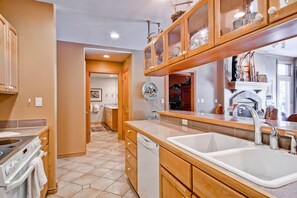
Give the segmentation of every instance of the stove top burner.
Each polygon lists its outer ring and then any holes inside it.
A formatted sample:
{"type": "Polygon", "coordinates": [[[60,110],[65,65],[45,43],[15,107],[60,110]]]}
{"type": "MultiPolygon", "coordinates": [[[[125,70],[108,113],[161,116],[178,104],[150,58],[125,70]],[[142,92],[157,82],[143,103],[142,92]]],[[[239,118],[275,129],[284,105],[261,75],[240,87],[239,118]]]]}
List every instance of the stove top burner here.
{"type": "Polygon", "coordinates": [[[0,165],[2,164],[15,153],[17,152],[30,142],[36,136],[19,136],[21,137],[1,138],[0,139],[0,165]]]}

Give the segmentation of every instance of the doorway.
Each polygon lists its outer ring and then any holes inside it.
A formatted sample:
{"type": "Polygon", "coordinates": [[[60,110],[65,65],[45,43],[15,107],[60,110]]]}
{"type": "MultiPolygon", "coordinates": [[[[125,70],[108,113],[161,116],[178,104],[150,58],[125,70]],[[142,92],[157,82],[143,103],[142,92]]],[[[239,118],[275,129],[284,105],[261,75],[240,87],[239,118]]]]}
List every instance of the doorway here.
{"type": "Polygon", "coordinates": [[[194,111],[195,107],[194,106],[194,73],[179,73],[177,74],[173,74],[169,75],[168,90],[169,88],[168,94],[169,92],[169,110],[173,110],[194,111]]]}

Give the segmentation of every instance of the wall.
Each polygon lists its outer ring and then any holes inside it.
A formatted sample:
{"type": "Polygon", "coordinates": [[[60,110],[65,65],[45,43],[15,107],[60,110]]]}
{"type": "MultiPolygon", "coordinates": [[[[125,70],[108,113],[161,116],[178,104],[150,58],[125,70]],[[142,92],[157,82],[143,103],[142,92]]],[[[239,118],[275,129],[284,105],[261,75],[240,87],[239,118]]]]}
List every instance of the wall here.
{"type": "Polygon", "coordinates": [[[0,13],[15,27],[18,32],[19,56],[19,94],[14,96],[4,95],[0,95],[0,120],[13,119],[45,118],[49,127],[49,168],[50,174],[49,189],[56,189],[56,183],[56,109],[56,38],[55,13],[52,5],[31,0],[2,0],[0,3],[0,13]],[[28,104],[28,99],[31,98],[33,102],[34,97],[43,97],[43,107],[34,107],[34,103],[28,104]]]}
{"type": "Polygon", "coordinates": [[[101,88],[102,90],[102,102],[91,102],[91,106],[93,107],[97,104],[99,107],[99,112],[96,112],[92,111],[91,116],[91,123],[100,122],[104,122],[104,106],[108,104],[117,104],[118,102],[118,79],[116,78],[102,77],[92,77],[91,75],[90,82],[90,88],[101,88]]]}
{"type": "Polygon", "coordinates": [[[224,83],[223,84],[224,75],[222,61],[217,61],[219,62],[215,62],[211,63],[195,68],[196,76],[196,94],[195,101],[197,105],[196,106],[196,111],[201,112],[209,113],[213,113],[216,103],[224,104],[224,91],[223,87],[224,83]]]}

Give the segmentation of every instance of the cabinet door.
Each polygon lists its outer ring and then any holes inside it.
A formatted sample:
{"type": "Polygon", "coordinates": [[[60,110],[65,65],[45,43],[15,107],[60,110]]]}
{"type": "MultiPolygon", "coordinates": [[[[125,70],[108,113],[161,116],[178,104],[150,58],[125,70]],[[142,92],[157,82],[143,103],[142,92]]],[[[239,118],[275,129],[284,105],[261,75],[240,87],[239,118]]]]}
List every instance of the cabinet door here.
{"type": "Polygon", "coordinates": [[[296,14],[297,12],[297,0],[270,0],[269,3],[269,10],[268,8],[269,20],[270,22],[274,22],[278,20],[282,19],[293,14],[296,14]]]}
{"type": "Polygon", "coordinates": [[[216,26],[215,35],[215,44],[221,44],[254,31],[259,29],[267,25],[268,25],[267,0],[215,0],[215,28],[216,26]]]}
{"type": "MultiPolygon", "coordinates": [[[[44,147],[43,151],[46,152],[47,152],[47,155],[42,158],[42,159],[44,166],[44,170],[47,177],[48,179],[48,159],[49,161],[48,157],[48,145],[45,147],[44,147]]],[[[48,188],[48,184],[47,182],[44,186],[43,190],[41,192],[41,198],[44,198],[46,195],[48,188]]]]}
{"type": "Polygon", "coordinates": [[[144,49],[144,64],[145,68],[144,68],[146,72],[149,72],[152,68],[153,70],[154,66],[152,54],[152,43],[148,44],[144,49]]]}
{"type": "Polygon", "coordinates": [[[174,24],[169,27],[165,33],[166,37],[166,43],[165,50],[167,54],[166,56],[167,58],[167,63],[170,64],[177,62],[183,59],[184,59],[185,50],[184,39],[184,17],[181,17],[181,18],[174,22],[174,24]]]}
{"type": "Polygon", "coordinates": [[[161,67],[165,66],[166,62],[165,61],[165,55],[164,50],[165,38],[163,33],[157,37],[153,43],[153,58],[155,67],[161,68],[161,67]]]}
{"type": "Polygon", "coordinates": [[[185,34],[186,34],[185,38],[186,50],[187,52],[186,57],[188,57],[196,54],[206,50],[214,46],[214,6],[213,1],[205,0],[201,0],[186,14],[185,21],[185,34]]]}
{"type": "Polygon", "coordinates": [[[7,36],[7,32],[6,27],[7,29],[7,23],[5,19],[0,15],[0,91],[6,91],[6,75],[7,57],[7,36]]]}
{"type": "Polygon", "coordinates": [[[191,192],[185,187],[176,179],[167,171],[162,167],[160,167],[160,198],[191,198],[191,192]]]}
{"type": "Polygon", "coordinates": [[[17,39],[17,35],[16,31],[13,27],[9,25],[8,34],[8,58],[9,74],[8,72],[9,78],[9,86],[11,86],[11,90],[9,91],[16,92],[18,91],[18,52],[17,39]]]}

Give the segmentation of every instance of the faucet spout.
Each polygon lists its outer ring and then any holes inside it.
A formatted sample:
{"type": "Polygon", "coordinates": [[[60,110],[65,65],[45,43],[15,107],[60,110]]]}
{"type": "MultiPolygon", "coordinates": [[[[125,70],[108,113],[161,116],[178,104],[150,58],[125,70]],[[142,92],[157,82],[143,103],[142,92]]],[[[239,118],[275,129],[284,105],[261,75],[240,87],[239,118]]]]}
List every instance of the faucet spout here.
{"type": "Polygon", "coordinates": [[[251,114],[251,115],[253,119],[254,128],[255,134],[255,144],[258,145],[262,145],[262,133],[260,119],[257,113],[254,108],[248,105],[244,104],[236,104],[238,105],[233,105],[228,108],[229,112],[232,112],[234,116],[234,114],[235,110],[240,107],[244,107],[248,109],[251,114]]]}

